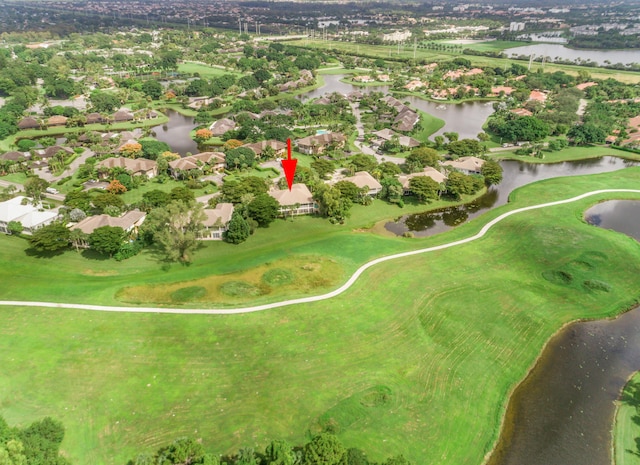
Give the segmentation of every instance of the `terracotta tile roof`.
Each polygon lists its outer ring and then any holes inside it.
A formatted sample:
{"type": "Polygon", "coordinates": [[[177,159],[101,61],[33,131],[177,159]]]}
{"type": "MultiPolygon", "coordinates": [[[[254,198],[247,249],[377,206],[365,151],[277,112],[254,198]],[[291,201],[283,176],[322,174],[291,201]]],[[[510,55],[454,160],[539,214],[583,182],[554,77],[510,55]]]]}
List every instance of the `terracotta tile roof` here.
{"type": "Polygon", "coordinates": [[[296,204],[304,204],[313,203],[313,198],[311,193],[305,184],[293,184],[290,192],[288,189],[282,190],[273,190],[268,192],[269,195],[276,199],[281,206],[292,206],[296,204]]]}
{"type": "Polygon", "coordinates": [[[137,222],[139,225],[146,216],[146,213],[136,209],[127,212],[123,215],[119,217],[112,217],[105,214],[92,216],[88,217],[71,227],[71,230],[80,229],[86,234],[90,234],[97,228],[105,226],[120,227],[125,231],[130,230],[137,222]]]}

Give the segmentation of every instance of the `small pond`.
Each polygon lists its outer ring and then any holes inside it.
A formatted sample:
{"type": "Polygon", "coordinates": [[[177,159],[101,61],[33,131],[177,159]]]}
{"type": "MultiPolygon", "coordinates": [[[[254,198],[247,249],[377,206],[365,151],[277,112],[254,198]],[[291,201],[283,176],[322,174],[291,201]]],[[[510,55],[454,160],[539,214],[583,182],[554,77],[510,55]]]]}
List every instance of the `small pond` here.
{"type": "Polygon", "coordinates": [[[628,200],[614,200],[600,203],[592,207],[586,211],[585,216],[586,221],[591,224],[596,226],[621,232],[635,238],[640,242],[640,201],[628,200]]]}
{"type": "Polygon", "coordinates": [[[193,154],[199,153],[197,144],[190,136],[190,131],[197,126],[194,122],[194,118],[183,115],[173,110],[168,110],[167,115],[169,119],[167,123],[160,125],[151,128],[153,132],[154,137],[160,141],[165,142],[171,147],[172,151],[179,153],[183,157],[189,152],[193,154]]]}

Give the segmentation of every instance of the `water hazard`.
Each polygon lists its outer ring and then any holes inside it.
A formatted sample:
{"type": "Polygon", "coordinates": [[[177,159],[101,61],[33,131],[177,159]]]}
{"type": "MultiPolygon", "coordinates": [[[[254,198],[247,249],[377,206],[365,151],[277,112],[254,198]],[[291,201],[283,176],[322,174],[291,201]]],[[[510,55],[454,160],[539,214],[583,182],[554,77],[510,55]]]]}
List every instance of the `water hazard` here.
{"type": "Polygon", "coordinates": [[[197,144],[190,136],[190,131],[196,127],[193,117],[183,115],[173,110],[168,110],[167,114],[169,121],[165,124],[153,127],[152,130],[155,135],[154,137],[160,141],[167,143],[173,151],[178,153],[184,157],[188,152],[192,154],[199,153],[197,144]]]}
{"type": "Polygon", "coordinates": [[[640,369],[640,306],[615,319],[570,324],[553,337],[543,351],[537,364],[526,379],[517,387],[510,401],[499,443],[487,465],[605,465],[611,463],[610,431],[615,410],[615,403],[629,376],[640,369]]]}
{"type": "Polygon", "coordinates": [[[615,200],[601,203],[594,206],[585,212],[585,218],[588,223],[596,226],[621,232],[635,238],[640,242],[640,201],[626,200],[615,200]]]}

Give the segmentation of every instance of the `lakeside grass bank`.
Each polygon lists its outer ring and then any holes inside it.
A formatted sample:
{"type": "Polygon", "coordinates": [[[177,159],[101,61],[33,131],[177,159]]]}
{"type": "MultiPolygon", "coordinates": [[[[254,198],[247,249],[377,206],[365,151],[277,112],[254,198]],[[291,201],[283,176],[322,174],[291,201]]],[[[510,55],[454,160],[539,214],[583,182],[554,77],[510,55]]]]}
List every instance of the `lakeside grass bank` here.
{"type": "Polygon", "coordinates": [[[640,465],[640,451],[638,438],[640,438],[640,424],[638,421],[638,409],[633,399],[634,385],[637,386],[640,382],[640,372],[636,372],[628,381],[622,393],[621,398],[616,401],[616,410],[614,423],[612,431],[612,445],[613,465],[640,465]]]}
{"type": "MultiPolygon", "coordinates": [[[[269,439],[284,438],[295,444],[331,423],[347,446],[364,448],[374,461],[399,452],[418,463],[480,463],[495,440],[508,393],[532,365],[549,337],[570,320],[614,316],[638,298],[635,278],[640,270],[640,247],[627,236],[587,225],[582,218],[583,211],[594,203],[611,197],[640,199],[638,194],[601,194],[577,202],[513,215],[495,226],[480,240],[454,248],[383,263],[367,271],[351,289],[335,299],[255,314],[218,317],[197,315],[116,314],[31,308],[0,308],[0,362],[6,369],[0,379],[3,402],[0,412],[11,424],[22,424],[49,414],[63,421],[68,432],[62,447],[71,458],[93,463],[122,463],[139,452],[150,451],[182,435],[198,438],[215,453],[232,452],[247,445],[261,450],[269,439]],[[545,279],[545,273],[562,269],[586,253],[605,257],[591,273],[611,286],[610,292],[588,292],[578,283],[567,286],[545,279]],[[389,393],[382,405],[361,404],[361,396],[379,387],[389,393]],[[55,384],[32,383],[34,377],[56,379],[55,384]]],[[[381,238],[348,225],[332,234],[315,221],[281,222],[261,234],[265,243],[234,247],[207,247],[196,255],[194,265],[164,270],[147,255],[122,263],[78,257],[74,252],[51,258],[29,257],[13,246],[17,239],[1,236],[3,299],[38,293],[38,300],[113,302],[113,289],[137,284],[178,281],[195,270],[208,275],[252,269],[270,261],[313,254],[338,261],[345,271],[373,257],[399,250],[442,244],[473,235],[489,220],[509,210],[605,188],[638,188],[640,169],[634,168],[613,173],[542,181],[514,191],[511,202],[449,232],[424,239],[381,238]]]]}

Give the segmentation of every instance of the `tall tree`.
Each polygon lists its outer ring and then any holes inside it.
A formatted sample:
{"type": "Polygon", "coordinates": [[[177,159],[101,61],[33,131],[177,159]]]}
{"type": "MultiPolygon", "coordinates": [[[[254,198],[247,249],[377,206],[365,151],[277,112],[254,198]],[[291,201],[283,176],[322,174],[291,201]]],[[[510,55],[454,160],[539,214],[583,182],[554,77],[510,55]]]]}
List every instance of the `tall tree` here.
{"type": "Polygon", "coordinates": [[[266,227],[276,219],[279,211],[279,203],[271,196],[262,192],[256,196],[247,206],[247,213],[249,217],[253,219],[262,227],[266,227]]]}
{"type": "Polygon", "coordinates": [[[204,228],[203,222],[206,217],[204,213],[202,204],[196,202],[188,203],[181,201],[173,201],[164,207],[152,210],[143,224],[142,229],[151,234],[154,241],[164,253],[168,260],[189,263],[191,259],[191,255],[198,245],[198,233],[204,228]]]}
{"type": "Polygon", "coordinates": [[[121,247],[125,238],[125,231],[120,227],[104,226],[96,229],[89,235],[88,240],[91,248],[103,254],[111,256],[121,247]]]}
{"type": "Polygon", "coordinates": [[[340,465],[344,461],[346,454],[346,449],[335,435],[327,433],[322,433],[316,436],[308,443],[304,446],[304,454],[303,465],[340,465]]]}
{"type": "Polygon", "coordinates": [[[227,231],[224,234],[224,240],[230,243],[237,244],[245,241],[249,237],[250,233],[250,229],[249,225],[245,219],[239,211],[234,211],[230,220],[227,231]]]}
{"type": "Polygon", "coordinates": [[[481,169],[481,173],[484,177],[485,183],[487,186],[499,184],[502,180],[503,175],[503,171],[501,165],[495,161],[491,160],[487,160],[484,164],[481,169]]]}
{"type": "Polygon", "coordinates": [[[62,223],[54,223],[35,230],[29,240],[32,247],[38,251],[43,252],[60,250],[68,247],[70,234],[69,230],[62,223]]]}

